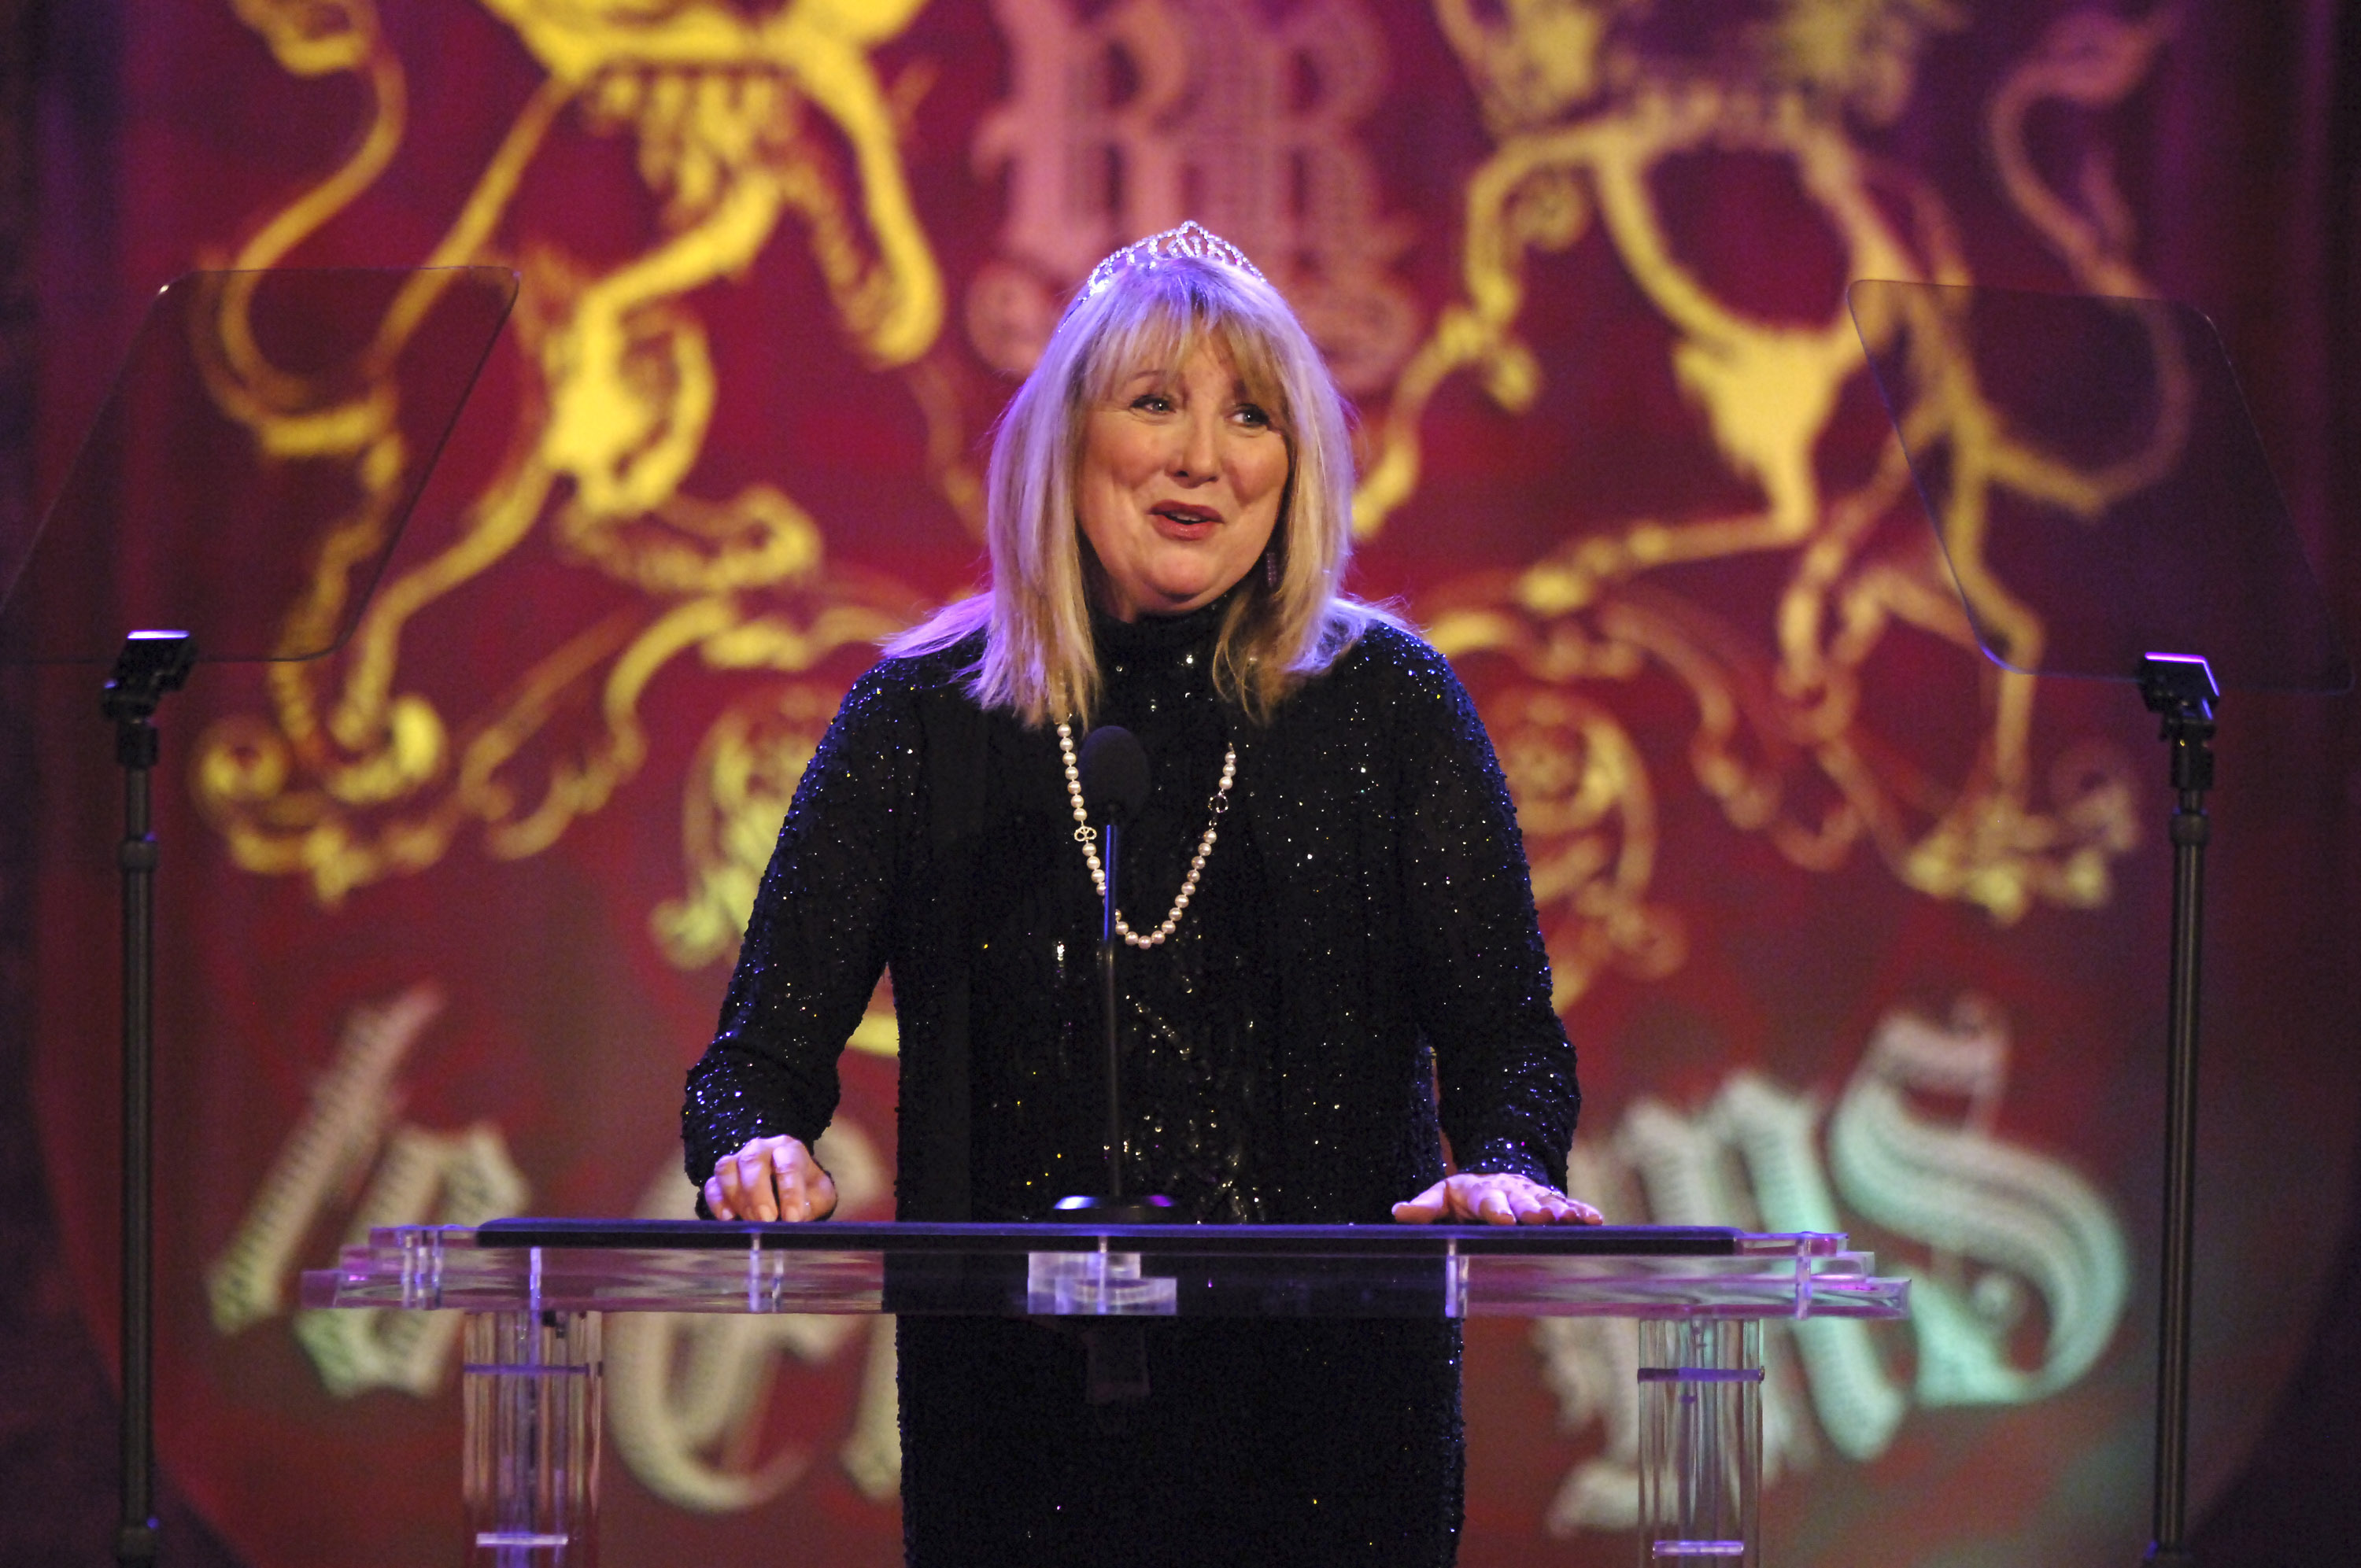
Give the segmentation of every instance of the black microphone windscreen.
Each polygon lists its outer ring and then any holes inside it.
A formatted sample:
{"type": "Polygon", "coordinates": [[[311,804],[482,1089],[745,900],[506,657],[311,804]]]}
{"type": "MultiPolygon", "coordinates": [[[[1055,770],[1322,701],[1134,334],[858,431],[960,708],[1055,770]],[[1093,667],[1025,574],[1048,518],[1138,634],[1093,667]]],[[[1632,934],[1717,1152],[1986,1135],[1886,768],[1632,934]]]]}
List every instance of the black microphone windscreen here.
{"type": "Polygon", "coordinates": [[[1078,771],[1086,806],[1093,821],[1126,825],[1145,804],[1151,788],[1148,762],[1143,747],[1126,729],[1109,726],[1091,729],[1079,751],[1078,771]]]}

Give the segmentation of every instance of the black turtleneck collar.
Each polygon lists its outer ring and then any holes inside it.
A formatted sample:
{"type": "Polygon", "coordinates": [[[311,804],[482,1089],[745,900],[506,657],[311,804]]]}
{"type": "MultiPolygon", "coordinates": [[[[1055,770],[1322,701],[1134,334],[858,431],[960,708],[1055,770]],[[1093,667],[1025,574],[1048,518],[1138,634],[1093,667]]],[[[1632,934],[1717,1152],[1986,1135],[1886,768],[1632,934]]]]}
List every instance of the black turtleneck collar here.
{"type": "Polygon", "coordinates": [[[1095,645],[1104,658],[1118,661],[1205,646],[1215,639],[1233,599],[1248,589],[1242,581],[1213,601],[1193,610],[1172,616],[1142,615],[1131,622],[1121,621],[1093,606],[1091,623],[1095,645]]]}

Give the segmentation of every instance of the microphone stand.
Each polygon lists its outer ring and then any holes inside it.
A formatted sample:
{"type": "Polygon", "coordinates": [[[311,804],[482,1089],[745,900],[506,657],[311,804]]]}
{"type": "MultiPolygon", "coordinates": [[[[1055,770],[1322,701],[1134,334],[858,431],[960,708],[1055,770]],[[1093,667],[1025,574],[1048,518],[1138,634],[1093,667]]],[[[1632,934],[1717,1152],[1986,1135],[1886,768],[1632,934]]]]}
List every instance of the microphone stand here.
{"type": "Polygon", "coordinates": [[[159,850],[151,829],[150,774],[159,759],[159,735],[151,721],[163,696],[184,685],[195,659],[193,641],[186,631],[132,631],[104,689],[101,710],[116,728],[116,756],[125,778],[125,836],[120,845],[122,943],[121,1354],[120,1514],[115,1558],[125,1568],[155,1563],[158,1553],[159,1524],[153,1514],[152,1146],[153,883],[159,850]]]}
{"type": "Polygon", "coordinates": [[[1125,1198],[1123,1173],[1122,1030],[1116,959],[1124,945],[1117,925],[1119,844],[1125,824],[1150,793],[1147,758],[1136,738],[1121,728],[1110,726],[1092,730],[1082,748],[1079,762],[1080,788],[1101,819],[1097,826],[1104,887],[1101,930],[1097,954],[1106,1085],[1105,1178],[1104,1193],[1067,1196],[1056,1202],[1054,1219],[1102,1225],[1159,1223],[1170,1218],[1171,1201],[1158,1195],[1125,1198]]]}
{"type": "MultiPolygon", "coordinates": [[[[1123,945],[1117,921],[1119,850],[1123,826],[1149,792],[1147,757],[1135,738],[1119,728],[1108,727],[1091,732],[1079,757],[1080,788],[1098,807],[1103,901],[1097,959],[1106,1083],[1105,1174],[1104,1195],[1074,1195],[1059,1200],[1051,1216],[1057,1220],[1102,1227],[1159,1223],[1171,1218],[1171,1200],[1152,1194],[1126,1201],[1123,1177],[1122,1026],[1116,960],[1123,945]]],[[[1119,1431],[1124,1423],[1122,1406],[1146,1398],[1150,1390],[1145,1337],[1137,1324],[1119,1323],[1081,1329],[1085,1365],[1085,1394],[1103,1431],[1119,1431]]],[[[1113,1271],[1109,1238],[1102,1232],[1095,1261],[1104,1276],[1113,1271]]]]}
{"type": "Polygon", "coordinates": [[[1124,1210],[1123,1161],[1121,1026],[1115,959],[1121,945],[1115,923],[1117,908],[1116,895],[1120,825],[1111,813],[1102,833],[1106,885],[1097,959],[1100,981],[1106,1083],[1106,1190],[1109,1211],[1124,1210]]]}
{"type": "Polygon", "coordinates": [[[2162,740],[2170,747],[2169,782],[2178,797],[2169,832],[2174,856],[2168,1032],[2167,1140],[2153,1511],[2154,1538],[2144,1561],[2157,1568],[2191,1568],[2196,1560],[2185,1539],[2194,1233],[2198,1034],[2204,850],[2211,833],[2203,798],[2213,783],[2213,740],[2219,691],[2207,662],[2202,657],[2150,652],[2145,659],[2140,685],[2146,707],[2162,718],[2162,740]]]}

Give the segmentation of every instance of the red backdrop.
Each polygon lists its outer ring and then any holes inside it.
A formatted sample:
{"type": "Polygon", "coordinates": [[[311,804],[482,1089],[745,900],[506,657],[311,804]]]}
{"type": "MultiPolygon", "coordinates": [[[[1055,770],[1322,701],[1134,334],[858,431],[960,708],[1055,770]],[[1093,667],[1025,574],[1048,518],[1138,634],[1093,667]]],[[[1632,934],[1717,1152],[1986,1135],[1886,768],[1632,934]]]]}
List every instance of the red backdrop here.
{"type": "MultiPolygon", "coordinates": [[[[2000,676],[1973,649],[1842,304],[1859,276],[2185,297],[2220,318],[2315,559],[2344,604],[2334,280],[2333,24],[2058,4],[1394,5],[1382,0],[984,0],[593,6],[439,0],[393,6],[170,2],[51,16],[39,160],[38,495],[53,494],[150,289],[188,268],[497,262],[522,274],[522,300],[354,642],[316,665],[208,668],[166,707],[159,1021],[161,1459],[231,1553],[254,1563],[408,1562],[448,1552],[457,1530],[454,1343],[434,1321],[298,1312],[292,1281],[360,1225],[447,1216],[676,1212],[678,1081],[708,1034],[753,877],[810,740],[880,635],[974,580],[982,443],[1063,292],[1111,246],[1192,214],[1240,242],[1304,309],[1362,413],[1362,593],[1400,598],[1470,682],[1512,778],[1587,1099],[1575,1178],[1615,1218],[1844,1229],[1918,1282],[1913,1325],[1774,1335],[1766,1526],[1784,1561],[2080,1562],[2145,1540],[2159,1175],[2169,794],[2150,723],[2128,688],[2000,676]]],[[[2346,1225],[2361,1080],[2349,1051],[2350,722],[2308,699],[2235,698],[2226,710],[2209,961],[2195,1489],[2204,1504],[2243,1466],[2311,1340],[2346,1225]]],[[[610,1372],[608,1561],[654,1563],[760,1550],[817,1563],[895,1560],[889,1367],[869,1323],[643,1321],[618,1331],[610,1372]]],[[[42,785],[25,817],[33,1102],[66,1281],[100,1343],[113,1335],[113,783],[87,670],[24,687],[42,785]]],[[[1628,1329],[1483,1321],[1470,1329],[1468,1563],[1623,1561],[1632,1497],[1628,1329]]],[[[358,414],[415,343],[381,323],[390,371],[241,361],[234,313],[192,339],[247,448],[296,452],[359,513],[417,448],[358,414]]],[[[232,595],[253,577],[258,533],[159,540],[181,468],[128,463],[113,578],[38,608],[49,625],[107,616],[148,573],[232,595]]],[[[835,1158],[856,1206],[887,1205],[895,1074],[882,1012],[855,1043],[835,1158]]],[[[1914,395],[2017,503],[2038,436],[1926,384],[1914,395]]]]}

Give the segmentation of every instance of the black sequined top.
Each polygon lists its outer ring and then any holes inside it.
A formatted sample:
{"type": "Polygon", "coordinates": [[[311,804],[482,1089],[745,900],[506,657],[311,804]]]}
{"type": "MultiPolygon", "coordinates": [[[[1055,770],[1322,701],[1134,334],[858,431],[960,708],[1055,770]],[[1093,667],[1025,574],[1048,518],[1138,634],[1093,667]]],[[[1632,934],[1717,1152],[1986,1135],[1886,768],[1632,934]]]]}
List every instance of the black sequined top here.
{"type": "MultiPolygon", "coordinates": [[[[1409,633],[1381,623],[1258,728],[1217,697],[1208,673],[1213,611],[1170,620],[1095,623],[1105,679],[1099,721],[1131,728],[1150,757],[1153,795],[1123,841],[1118,904],[1136,932],[1160,925],[1204,828],[1226,745],[1238,755],[1232,800],[1191,905],[1165,945],[1120,956],[1126,1014],[1126,1190],[1163,1191],[1199,1221],[1374,1222],[1442,1174],[1436,1099],[1460,1167],[1561,1181],[1578,1102],[1572,1051],[1557,1019],[1511,805],[1473,705],[1440,654],[1409,633]]],[[[883,660],[855,685],[802,779],[761,888],[714,1042],[689,1075],[683,1133],[690,1179],[758,1135],[818,1136],[838,1101],[837,1056],[889,964],[902,1045],[897,1212],[908,1219],[1039,1219],[1061,1195],[1103,1189],[1104,1111],[1095,961],[1100,909],[1076,842],[1056,735],[977,707],[960,680],[978,652],[972,641],[934,654],[883,660]]]]}

